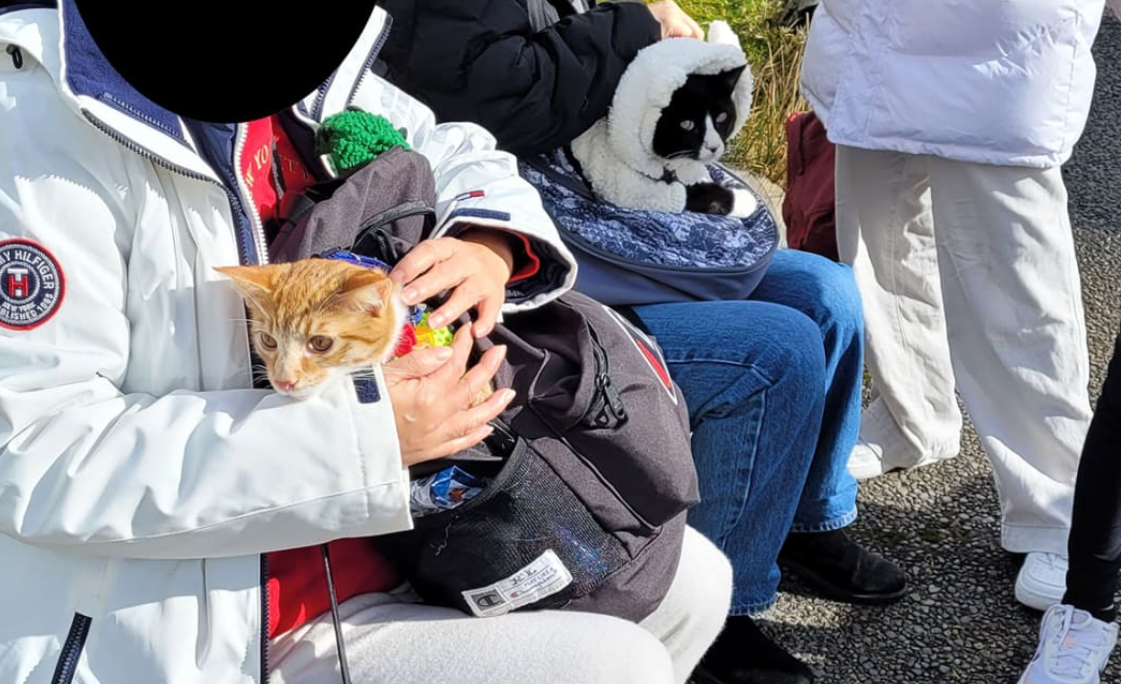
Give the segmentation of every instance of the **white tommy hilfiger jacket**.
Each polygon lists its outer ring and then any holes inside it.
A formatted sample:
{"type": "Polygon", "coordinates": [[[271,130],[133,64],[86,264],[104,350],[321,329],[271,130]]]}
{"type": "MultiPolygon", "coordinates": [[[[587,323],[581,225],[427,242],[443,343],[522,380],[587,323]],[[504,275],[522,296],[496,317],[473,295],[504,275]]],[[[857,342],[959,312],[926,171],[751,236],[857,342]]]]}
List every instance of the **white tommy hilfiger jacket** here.
{"type": "MultiPolygon", "coordinates": [[[[242,302],[214,266],[257,262],[266,256],[260,225],[243,188],[222,182],[235,163],[223,170],[205,162],[179,118],[143,99],[90,52],[92,44],[69,0],[58,9],[29,2],[0,15],[0,684],[255,684],[267,681],[265,552],[411,528],[406,470],[401,465],[392,410],[379,377],[381,399],[359,398],[353,383],[306,402],[291,401],[254,386],[242,302]]],[[[352,104],[385,115],[408,131],[409,142],[432,161],[437,178],[440,235],[468,221],[523,232],[543,261],[539,273],[510,292],[505,312],[535,307],[571,288],[577,268],[531,186],[520,179],[514,158],[495,150],[492,136],[476,125],[436,124],[431,112],[372,73],[369,67],[388,21],[379,8],[333,79],[292,109],[308,126],[352,104]]],[[[230,126],[240,157],[244,131],[230,126]]]]}

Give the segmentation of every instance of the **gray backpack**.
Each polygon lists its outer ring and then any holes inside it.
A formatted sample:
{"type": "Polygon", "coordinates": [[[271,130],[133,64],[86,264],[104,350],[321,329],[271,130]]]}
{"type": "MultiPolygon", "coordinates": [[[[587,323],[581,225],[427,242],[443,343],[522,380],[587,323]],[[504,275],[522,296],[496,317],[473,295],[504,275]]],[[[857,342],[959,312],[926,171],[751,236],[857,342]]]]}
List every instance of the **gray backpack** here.
{"type": "MultiPolygon", "coordinates": [[[[570,292],[535,310],[509,315],[478,348],[504,343],[509,349],[495,384],[516,389],[517,397],[494,425],[496,430],[486,442],[457,455],[411,468],[418,495],[434,506],[415,516],[413,530],[376,537],[376,543],[427,603],[455,607],[470,615],[491,616],[515,610],[554,609],[587,611],[641,621],[659,606],[677,570],[687,509],[698,501],[698,485],[690,448],[690,427],[684,398],[670,377],[659,346],[619,313],[578,292],[570,292]]],[[[392,263],[432,232],[435,195],[431,170],[424,156],[399,147],[391,149],[347,176],[312,187],[271,246],[273,261],[335,256],[392,263]]]]}

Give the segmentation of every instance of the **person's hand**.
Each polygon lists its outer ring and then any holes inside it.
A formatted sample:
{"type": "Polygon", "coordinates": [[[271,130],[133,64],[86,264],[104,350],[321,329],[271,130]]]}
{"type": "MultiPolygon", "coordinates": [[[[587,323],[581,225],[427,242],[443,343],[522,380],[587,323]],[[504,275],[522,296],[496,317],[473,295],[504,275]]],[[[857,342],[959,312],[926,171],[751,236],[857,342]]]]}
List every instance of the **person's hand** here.
{"type": "Polygon", "coordinates": [[[705,38],[704,32],[700,25],[678,6],[674,0],[660,0],[647,6],[661,26],[663,39],[674,37],[690,37],[702,40],[705,38]]]}
{"type": "Polygon", "coordinates": [[[407,467],[421,462],[449,456],[479,443],[494,430],[487,424],[503,411],[516,394],[511,388],[494,392],[486,401],[474,408],[469,407],[482,389],[491,382],[505,355],[506,346],[496,346],[488,349],[473,368],[466,370],[466,364],[474,341],[465,326],[457,331],[451,347],[420,348],[383,366],[389,397],[394,410],[403,464],[407,467]]]}
{"type": "Polygon", "coordinates": [[[402,298],[406,305],[416,304],[448,289],[454,289],[446,302],[430,314],[429,326],[440,327],[456,319],[470,308],[477,307],[477,319],[471,330],[476,338],[489,334],[505,301],[505,287],[512,273],[514,260],[508,238],[495,230],[473,228],[456,238],[447,237],[422,241],[400,260],[390,273],[390,279],[403,287],[402,298]]]}

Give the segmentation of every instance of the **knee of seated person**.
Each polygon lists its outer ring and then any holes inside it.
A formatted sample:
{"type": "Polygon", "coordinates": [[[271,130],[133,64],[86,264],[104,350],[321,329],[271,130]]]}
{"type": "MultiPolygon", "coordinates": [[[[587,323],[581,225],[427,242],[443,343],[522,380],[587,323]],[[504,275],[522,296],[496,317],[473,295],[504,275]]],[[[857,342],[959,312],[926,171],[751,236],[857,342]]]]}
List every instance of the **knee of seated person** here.
{"type": "MultiPolygon", "coordinates": [[[[771,332],[779,353],[759,360],[775,364],[769,371],[776,385],[797,386],[812,390],[805,400],[812,400],[814,394],[824,389],[826,377],[826,355],[822,340],[822,329],[809,316],[789,308],[785,315],[775,322],[771,332]]],[[[792,396],[791,400],[799,399],[792,396]]]]}
{"type": "Polygon", "coordinates": [[[789,306],[768,302],[750,302],[748,306],[740,307],[741,302],[719,302],[722,306],[710,310],[717,325],[715,336],[720,345],[727,349],[726,357],[764,367],[776,365],[782,362],[802,366],[805,359],[813,365],[823,365],[822,332],[818,324],[804,312],[789,306]],[[814,356],[821,358],[821,364],[811,363],[814,356]]]}
{"type": "Polygon", "coordinates": [[[678,569],[672,586],[659,610],[664,618],[680,625],[691,624],[703,632],[707,625],[722,625],[731,606],[733,587],[733,568],[729,558],[712,542],[693,527],[686,527],[678,569]]]}
{"type": "Polygon", "coordinates": [[[647,630],[632,622],[597,615],[588,617],[586,629],[570,633],[566,638],[571,657],[565,660],[572,665],[565,677],[566,684],[598,684],[603,681],[618,684],[673,684],[675,677],[673,661],[664,643],[647,630]]]}
{"type": "Polygon", "coordinates": [[[704,592],[708,596],[695,596],[720,614],[722,619],[730,605],[733,583],[733,567],[727,555],[709,539],[695,528],[687,525],[683,541],[681,565],[678,574],[688,578],[694,584],[698,585],[695,590],[699,593],[704,592]]]}
{"type": "Polygon", "coordinates": [[[816,320],[823,330],[833,329],[862,334],[863,326],[863,309],[861,296],[851,267],[845,264],[836,262],[820,257],[822,264],[807,273],[810,283],[806,289],[806,295],[810,301],[805,310],[816,320]]]}

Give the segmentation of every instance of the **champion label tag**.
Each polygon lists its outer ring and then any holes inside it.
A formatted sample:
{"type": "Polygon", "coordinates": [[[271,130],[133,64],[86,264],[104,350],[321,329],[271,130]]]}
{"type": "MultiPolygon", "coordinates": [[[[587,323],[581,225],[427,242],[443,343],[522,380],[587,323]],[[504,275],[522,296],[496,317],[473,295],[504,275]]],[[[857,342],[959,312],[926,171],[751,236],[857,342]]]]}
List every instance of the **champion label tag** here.
{"type": "Polygon", "coordinates": [[[26,331],[41,326],[53,317],[61,304],[65,291],[64,276],[56,258],[42,246],[25,239],[0,240],[0,326],[9,330],[26,331]]]}
{"type": "Polygon", "coordinates": [[[531,604],[560,591],[572,583],[573,577],[558,556],[550,549],[509,578],[488,586],[461,592],[468,606],[477,617],[490,617],[504,614],[523,606],[531,604]]]}

